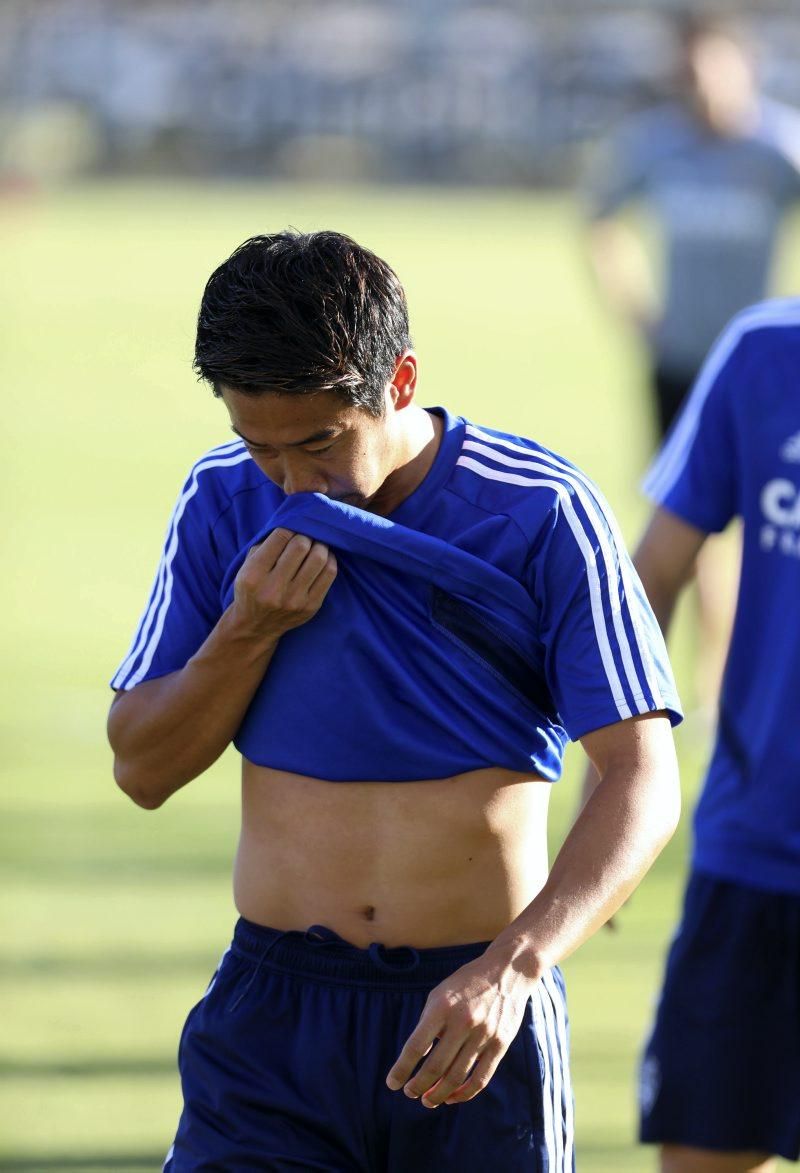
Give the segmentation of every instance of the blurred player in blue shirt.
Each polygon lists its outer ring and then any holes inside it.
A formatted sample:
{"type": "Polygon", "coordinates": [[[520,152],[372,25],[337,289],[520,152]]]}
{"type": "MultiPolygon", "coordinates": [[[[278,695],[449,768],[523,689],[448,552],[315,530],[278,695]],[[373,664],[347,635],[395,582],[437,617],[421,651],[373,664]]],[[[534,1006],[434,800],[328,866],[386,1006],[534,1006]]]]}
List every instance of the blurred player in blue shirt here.
{"type": "MultiPolygon", "coordinates": [[[[712,343],[735,313],[765,297],[781,224],[790,208],[800,202],[800,113],[763,97],[757,89],[754,55],[744,30],[732,20],[703,10],[679,20],[676,29],[680,46],[680,98],[633,116],[606,147],[589,192],[590,256],[604,298],[643,336],[649,358],[659,437],[666,436],[712,343]],[[661,249],[658,289],[641,228],[634,228],[620,213],[639,208],[654,224],[661,249]]],[[[728,570],[714,547],[703,550],[697,576],[701,644],[696,671],[697,700],[707,717],[714,711],[729,627],[732,601],[728,570]]]]}
{"type": "Polygon", "coordinates": [[[763,97],[757,90],[752,51],[741,29],[727,20],[699,15],[684,20],[679,28],[683,56],[680,81],[683,98],[633,116],[610,143],[595,174],[589,195],[591,255],[600,285],[610,304],[644,334],[651,354],[660,436],[665,436],[715,338],[736,312],[764,298],[780,224],[787,211],[800,200],[800,113],[763,97]],[[643,238],[619,218],[621,211],[638,205],[654,219],[663,247],[663,289],[655,292],[643,238]]]}
{"type": "Polygon", "coordinates": [[[208,993],[191,1012],[178,1049],[185,1105],[167,1170],[317,1169],[337,1173],[483,1173],[487,1167],[572,1173],[574,1157],[566,1007],[558,963],[603,923],[634,887],[675,825],[679,798],[670,724],[680,717],[663,641],[607,507],[595,486],[573,465],[526,438],[505,434],[415,402],[417,368],[402,285],[385,262],[340,233],[278,233],[246,241],[208,280],[198,322],[196,366],[225,404],[236,437],[197,460],[179,495],[145,611],[117,674],[109,727],[118,784],[141,806],[154,809],[205,770],[233,740],[242,756],[242,827],[233,891],[241,919],[208,993]],[[602,777],[598,789],[548,870],[546,806],[569,739],[579,739],[602,777]]]}
{"type": "Polygon", "coordinates": [[[671,1173],[734,1173],[772,1169],[772,1154],[796,1161],[800,1155],[800,605],[800,300],[767,302],[741,313],[718,340],[670,437],[650,471],[644,487],[658,506],[636,555],[636,565],[663,630],[706,538],[741,517],[744,533],[740,590],[721,696],[717,740],[695,817],[693,859],[682,921],[669,955],[663,992],[641,1071],[641,1137],[646,1142],[662,1144],[662,1169],[671,1173]]]}

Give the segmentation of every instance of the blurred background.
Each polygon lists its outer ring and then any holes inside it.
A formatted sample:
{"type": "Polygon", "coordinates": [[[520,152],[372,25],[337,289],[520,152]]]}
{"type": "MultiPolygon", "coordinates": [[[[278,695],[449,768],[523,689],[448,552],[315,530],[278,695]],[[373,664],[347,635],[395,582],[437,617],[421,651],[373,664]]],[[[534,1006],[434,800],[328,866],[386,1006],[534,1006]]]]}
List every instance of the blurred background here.
{"type": "MultiPolygon", "coordinates": [[[[304,180],[523,186],[561,184],[572,179],[579,148],[629,110],[653,100],[672,87],[676,51],[664,29],[669,3],[607,3],[602,0],[514,0],[482,5],[466,0],[211,0],[5,0],[0,8],[0,88],[3,170],[8,182],[86,176],[146,175],[304,180]]],[[[800,103],[800,27],[792,0],[763,0],[753,28],[761,45],[761,78],[772,96],[800,103]]],[[[735,12],[737,0],[728,0],[721,8],[735,12]]]]}
{"type": "MultiPolygon", "coordinates": [[[[596,163],[615,127],[640,110],[681,97],[672,9],[666,3],[405,1],[207,0],[2,0],[0,7],[0,367],[6,392],[0,484],[4,501],[2,736],[0,959],[0,1170],[158,1170],[169,1146],[181,1104],[174,1057],[183,1019],[203,991],[234,922],[229,876],[238,828],[238,768],[232,753],[157,813],[141,812],[115,791],[104,733],[109,678],[122,658],[149,586],[172,501],[194,459],[230,434],[221,406],[191,373],[194,320],[207,274],[246,236],[287,226],[345,230],[389,260],[407,287],[423,397],[492,426],[531,436],[574,459],[599,481],[633,544],[648,512],[636,486],[656,442],[645,336],[611,306],[594,279],[586,222],[596,163]]],[[[652,1169],[653,1155],[634,1146],[636,1058],[658,986],[664,950],[677,915],[689,840],[688,814],[710,746],[707,698],[698,694],[692,601],[683,607],[671,647],[689,718],[678,734],[687,810],[681,830],[610,932],[601,933],[568,962],[580,1173],[652,1169]]],[[[800,19],[795,4],[762,1],[752,22],[760,86],[785,109],[800,105],[800,19]]],[[[800,224],[791,192],[782,203],[768,286],[773,292],[800,292],[800,224]]],[[[575,751],[553,796],[553,850],[574,815],[582,756],[575,751]]],[[[664,257],[656,221],[636,206],[630,212],[657,285],[664,257]]],[[[735,551],[727,552],[727,591],[733,590],[735,551]]]]}

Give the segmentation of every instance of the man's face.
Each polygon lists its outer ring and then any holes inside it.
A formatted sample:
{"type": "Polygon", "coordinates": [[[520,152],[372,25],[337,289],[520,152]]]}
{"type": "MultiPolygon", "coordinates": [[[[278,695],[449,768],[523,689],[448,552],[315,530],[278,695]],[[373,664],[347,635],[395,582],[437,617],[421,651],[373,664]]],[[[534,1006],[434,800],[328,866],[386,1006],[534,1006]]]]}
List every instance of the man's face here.
{"type": "Polygon", "coordinates": [[[723,34],[707,33],[697,38],[688,50],[687,59],[690,99],[699,117],[719,133],[736,133],[751,112],[757,98],[754,63],[743,45],[723,34]]]}
{"type": "Polygon", "coordinates": [[[233,429],[244,441],[252,458],[267,478],[288,495],[300,492],[316,492],[361,508],[374,508],[386,479],[394,470],[395,410],[391,395],[387,394],[384,415],[376,418],[363,409],[349,405],[333,392],[324,391],[307,395],[281,395],[273,393],[252,396],[223,387],[220,392],[229,412],[233,429]]]}

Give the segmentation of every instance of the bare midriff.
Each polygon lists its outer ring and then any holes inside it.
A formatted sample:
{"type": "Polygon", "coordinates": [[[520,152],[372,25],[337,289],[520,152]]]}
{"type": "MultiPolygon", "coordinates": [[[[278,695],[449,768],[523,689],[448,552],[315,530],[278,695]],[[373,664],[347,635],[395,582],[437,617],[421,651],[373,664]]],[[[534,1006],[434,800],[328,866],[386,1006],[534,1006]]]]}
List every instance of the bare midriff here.
{"type": "Polygon", "coordinates": [[[252,922],[284,930],[301,930],[320,923],[361,948],[377,940],[389,947],[408,945],[424,948],[490,940],[518,915],[543,886],[547,873],[546,823],[550,784],[535,776],[502,769],[483,769],[443,779],[408,782],[330,782],[243,762],[243,818],[234,876],[235,901],[240,914],[252,922]]]}

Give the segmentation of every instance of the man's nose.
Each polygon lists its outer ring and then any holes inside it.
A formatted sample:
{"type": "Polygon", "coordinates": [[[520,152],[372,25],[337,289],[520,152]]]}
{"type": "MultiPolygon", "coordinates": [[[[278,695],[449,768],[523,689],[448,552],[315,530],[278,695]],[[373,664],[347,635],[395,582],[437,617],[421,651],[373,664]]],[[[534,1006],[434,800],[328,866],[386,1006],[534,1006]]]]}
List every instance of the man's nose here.
{"type": "Polygon", "coordinates": [[[297,465],[286,465],[284,472],[282,490],[287,496],[302,492],[314,492],[327,493],[327,488],[326,480],[319,470],[312,467],[297,465]]]}

